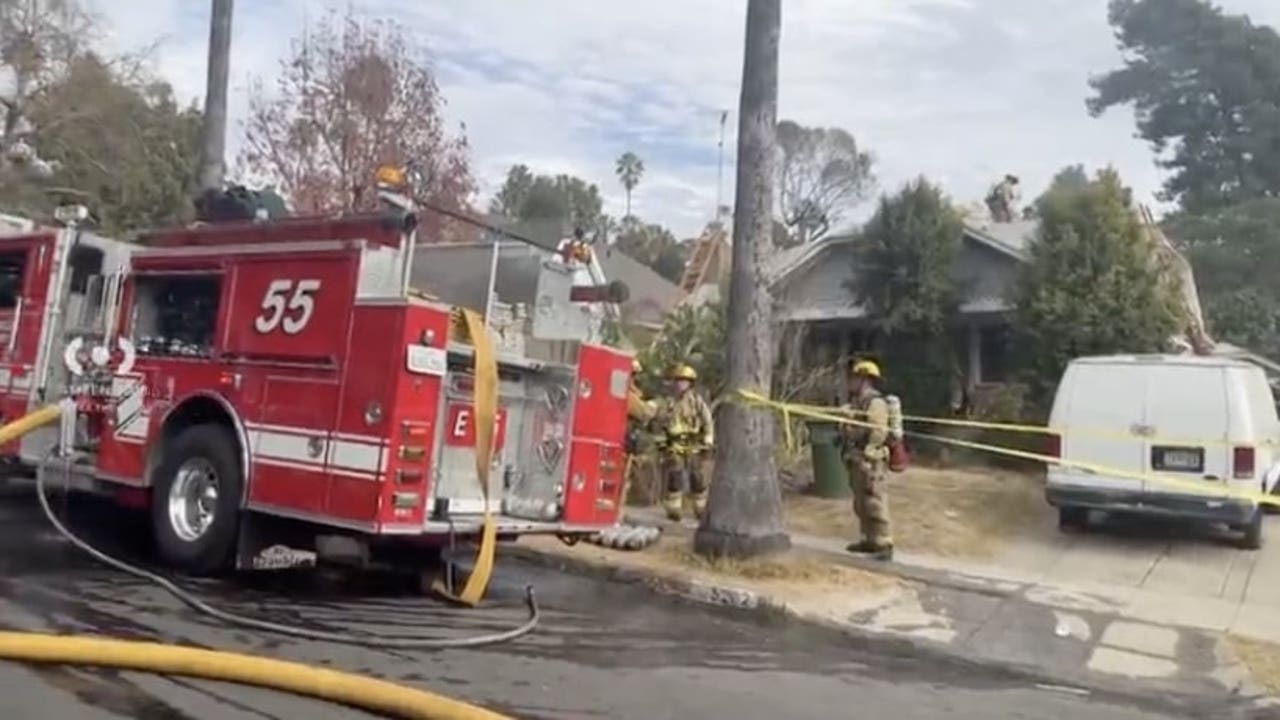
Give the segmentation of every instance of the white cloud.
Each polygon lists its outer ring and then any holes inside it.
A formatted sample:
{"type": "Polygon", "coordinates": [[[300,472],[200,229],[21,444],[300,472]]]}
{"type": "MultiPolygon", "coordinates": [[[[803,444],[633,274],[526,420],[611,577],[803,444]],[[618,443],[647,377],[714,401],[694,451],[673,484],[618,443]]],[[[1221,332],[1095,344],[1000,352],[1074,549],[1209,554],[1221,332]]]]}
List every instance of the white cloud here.
{"type": "MultiPolygon", "coordinates": [[[[1149,197],[1161,180],[1148,149],[1133,136],[1132,115],[1122,110],[1092,119],[1084,111],[1088,75],[1115,67],[1118,60],[1102,0],[789,0],[783,9],[780,113],[803,123],[845,127],[876,155],[882,185],[890,188],[920,173],[944,182],[959,201],[979,199],[990,182],[1006,172],[1016,172],[1033,191],[1065,164],[1115,165],[1142,196],[1149,197]]],[[[648,171],[634,196],[635,211],[688,235],[699,229],[714,213],[719,110],[737,108],[745,4],[731,0],[650,0],[640,3],[557,0],[517,3],[506,0],[353,0],[358,11],[397,18],[431,53],[453,121],[465,123],[482,189],[491,193],[509,165],[519,161],[546,172],[573,172],[600,184],[612,212],[621,212],[624,196],[613,175],[614,158],[627,149],[642,155],[648,171]]],[[[112,32],[111,48],[128,50],[159,40],[156,67],[185,97],[202,97],[208,5],[181,0],[139,0],[124,4],[94,0],[112,32]]],[[[249,76],[271,77],[303,21],[341,3],[294,0],[259,0],[236,7],[231,111],[235,119],[245,116],[249,76]]],[[[1248,12],[1258,21],[1280,25],[1280,4],[1270,0],[1222,0],[1227,12],[1248,12]]],[[[735,119],[729,118],[724,197],[732,199],[735,119]]]]}

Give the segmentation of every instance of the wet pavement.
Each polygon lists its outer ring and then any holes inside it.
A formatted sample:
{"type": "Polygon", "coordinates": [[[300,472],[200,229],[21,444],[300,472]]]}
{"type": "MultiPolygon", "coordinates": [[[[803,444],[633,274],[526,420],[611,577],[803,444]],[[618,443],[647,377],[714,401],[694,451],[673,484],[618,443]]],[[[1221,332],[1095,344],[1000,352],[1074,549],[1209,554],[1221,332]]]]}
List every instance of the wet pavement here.
{"type": "MultiPolygon", "coordinates": [[[[383,578],[332,579],[310,572],[273,573],[222,581],[184,581],[184,585],[224,609],[311,628],[400,635],[475,634],[507,629],[523,620],[523,585],[534,584],[543,610],[542,624],[532,635],[504,645],[465,650],[390,651],[264,635],[224,626],[199,615],[152,585],[98,566],[56,535],[29,494],[0,493],[0,622],[6,629],[103,634],[255,653],[364,673],[433,690],[525,718],[795,718],[891,716],[896,720],[919,718],[1077,718],[1127,720],[1175,717],[1265,717],[1258,712],[1223,704],[1192,706],[1155,698],[1105,696],[1045,684],[973,665],[924,656],[792,623],[771,623],[674,602],[632,586],[612,585],[502,560],[489,605],[483,611],[459,611],[418,596],[403,583],[383,578]]],[[[5,720],[141,718],[147,720],[225,720],[367,718],[360,712],[257,689],[129,672],[0,664],[0,688],[5,720]]],[[[69,507],[72,524],[94,542],[134,556],[145,553],[145,517],[120,520],[117,511],[91,502],[69,507]]]]}

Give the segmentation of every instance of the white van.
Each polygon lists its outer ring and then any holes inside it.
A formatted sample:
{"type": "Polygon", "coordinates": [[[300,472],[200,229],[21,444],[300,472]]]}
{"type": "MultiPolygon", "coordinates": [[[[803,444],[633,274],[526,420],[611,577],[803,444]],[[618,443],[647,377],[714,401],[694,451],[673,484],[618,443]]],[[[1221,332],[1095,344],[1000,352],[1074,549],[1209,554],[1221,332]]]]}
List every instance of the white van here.
{"type": "Polygon", "coordinates": [[[1050,464],[1045,498],[1058,509],[1062,529],[1084,529],[1090,510],[1148,513],[1224,523],[1243,534],[1242,546],[1255,550],[1262,545],[1262,514],[1255,500],[1226,496],[1228,489],[1272,493],[1280,467],[1280,424],[1270,387],[1261,368],[1239,360],[1183,355],[1141,355],[1080,358],[1070,364],[1061,379],[1051,413],[1049,454],[1084,467],[1050,464]],[[1153,475],[1179,479],[1175,485],[1142,478],[1153,475]]]}

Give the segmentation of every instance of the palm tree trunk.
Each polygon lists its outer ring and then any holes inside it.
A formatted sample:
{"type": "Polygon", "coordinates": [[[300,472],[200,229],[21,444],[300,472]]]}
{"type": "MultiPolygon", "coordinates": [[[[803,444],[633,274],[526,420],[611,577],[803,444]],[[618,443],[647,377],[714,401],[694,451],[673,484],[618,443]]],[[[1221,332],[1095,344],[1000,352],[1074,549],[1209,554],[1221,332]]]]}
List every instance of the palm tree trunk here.
{"type": "Polygon", "coordinates": [[[206,98],[201,134],[202,154],[199,176],[201,190],[216,190],[221,188],[225,172],[225,141],[227,117],[227,98],[230,58],[231,25],[233,10],[233,0],[212,0],[212,6],[208,55],[206,98]]]}
{"type": "Polygon", "coordinates": [[[627,187],[626,192],[626,214],[625,216],[629,218],[631,215],[631,189],[627,187]]]}
{"type": "Polygon", "coordinates": [[[736,194],[727,324],[727,401],[718,410],[716,459],[707,512],[694,538],[694,551],[707,556],[748,557],[787,550],[791,543],[785,527],[774,455],[776,437],[775,418],[770,410],[733,402],[738,390],[770,391],[773,355],[772,340],[772,302],[764,272],[766,256],[771,247],[781,9],[780,0],[748,0],[744,69],[740,103],[736,194]]]}

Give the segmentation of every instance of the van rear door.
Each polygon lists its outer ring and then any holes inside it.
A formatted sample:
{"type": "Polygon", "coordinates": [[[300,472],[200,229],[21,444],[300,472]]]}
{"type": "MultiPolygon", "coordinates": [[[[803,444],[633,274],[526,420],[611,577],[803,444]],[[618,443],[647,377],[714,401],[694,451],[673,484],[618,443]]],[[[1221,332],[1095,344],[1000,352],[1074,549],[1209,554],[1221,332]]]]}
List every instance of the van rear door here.
{"type": "Polygon", "coordinates": [[[1132,430],[1143,425],[1145,420],[1146,380],[1143,367],[1123,362],[1078,362],[1073,364],[1056,400],[1051,424],[1061,432],[1061,457],[1067,463],[1082,463],[1086,468],[1065,465],[1051,470],[1050,481],[1100,489],[1139,492],[1143,489],[1143,482],[1136,478],[1144,469],[1144,445],[1132,430]]]}
{"type": "MultiPolygon", "coordinates": [[[[1273,393],[1263,370],[1255,366],[1237,366],[1226,368],[1229,385],[1231,409],[1229,436],[1233,442],[1233,453],[1248,453],[1252,448],[1253,468],[1251,473],[1246,473],[1244,468],[1236,468],[1233,461],[1232,476],[1240,490],[1271,492],[1279,469],[1274,467],[1280,447],[1280,419],[1277,415],[1273,393]]],[[[1240,460],[1247,460],[1247,455],[1240,460]]]]}
{"type": "MultiPolygon", "coordinates": [[[[1151,364],[1144,368],[1147,374],[1147,397],[1145,471],[1150,474],[1193,481],[1225,484],[1231,475],[1231,452],[1227,444],[1229,424],[1226,367],[1172,362],[1168,364],[1151,364]]],[[[1147,481],[1147,491],[1154,493],[1185,493],[1187,489],[1153,479],[1147,481]]]]}

